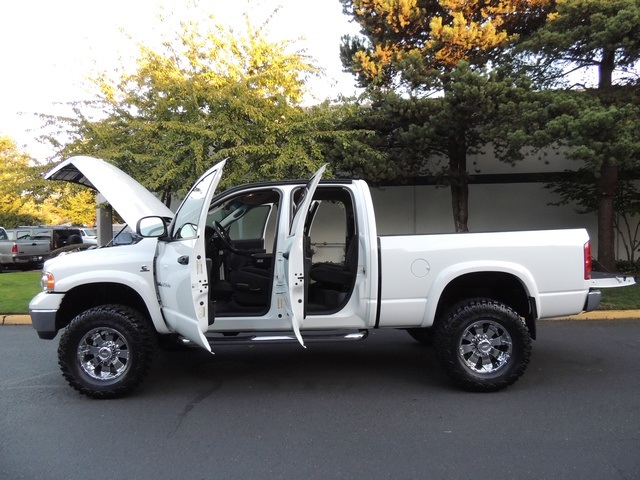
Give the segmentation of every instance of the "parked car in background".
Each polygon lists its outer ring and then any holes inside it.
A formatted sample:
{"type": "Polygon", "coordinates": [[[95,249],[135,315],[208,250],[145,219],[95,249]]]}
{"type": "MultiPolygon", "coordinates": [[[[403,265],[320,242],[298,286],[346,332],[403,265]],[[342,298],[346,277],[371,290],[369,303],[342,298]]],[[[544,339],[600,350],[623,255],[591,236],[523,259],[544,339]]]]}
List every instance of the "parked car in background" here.
{"type": "Polygon", "coordinates": [[[25,230],[30,230],[31,237],[37,239],[49,239],[50,243],[50,250],[55,250],[70,245],[83,243],[82,239],[82,235],[79,228],[74,227],[56,226],[26,226],[18,228],[25,230]]]}
{"type": "Polygon", "coordinates": [[[79,231],[82,238],[82,243],[96,245],[97,243],[97,230],[94,228],[78,228],[79,231]]]}
{"type": "Polygon", "coordinates": [[[71,245],[76,245],[91,242],[84,242],[81,229],[75,227],[57,226],[21,226],[13,229],[2,229],[0,236],[0,269],[12,268],[27,270],[40,267],[44,261],[52,256],[52,252],[71,245]]]}
{"type": "Polygon", "coordinates": [[[18,229],[6,230],[0,226],[0,271],[9,268],[14,268],[22,270],[37,268],[49,257],[50,251],[50,240],[43,238],[33,237],[31,229],[18,229]]]}

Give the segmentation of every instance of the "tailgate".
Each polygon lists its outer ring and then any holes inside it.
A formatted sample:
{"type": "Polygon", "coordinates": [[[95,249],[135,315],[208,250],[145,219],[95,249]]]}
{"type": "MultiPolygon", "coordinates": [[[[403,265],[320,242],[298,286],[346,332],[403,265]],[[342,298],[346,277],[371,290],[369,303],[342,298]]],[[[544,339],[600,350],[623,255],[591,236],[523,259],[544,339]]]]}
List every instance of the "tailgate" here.
{"type": "Polygon", "coordinates": [[[601,288],[613,288],[633,285],[636,283],[634,276],[601,272],[591,272],[590,288],[598,289],[601,288]]]}
{"type": "Polygon", "coordinates": [[[24,255],[41,256],[49,252],[49,242],[45,240],[35,240],[31,241],[27,240],[17,241],[18,253],[20,255],[24,255]]]}

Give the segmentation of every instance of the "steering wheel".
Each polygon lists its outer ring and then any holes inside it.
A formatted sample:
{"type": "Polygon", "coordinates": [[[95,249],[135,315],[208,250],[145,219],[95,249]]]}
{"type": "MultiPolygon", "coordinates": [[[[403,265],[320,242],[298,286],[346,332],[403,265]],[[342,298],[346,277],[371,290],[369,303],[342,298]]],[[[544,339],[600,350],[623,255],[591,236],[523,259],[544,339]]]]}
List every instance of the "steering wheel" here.
{"type": "MultiPolygon", "coordinates": [[[[236,252],[236,250],[232,243],[231,239],[226,231],[218,221],[213,221],[213,228],[217,237],[221,242],[225,248],[233,252],[236,252]]],[[[216,236],[212,237],[216,239],[216,236]]]]}

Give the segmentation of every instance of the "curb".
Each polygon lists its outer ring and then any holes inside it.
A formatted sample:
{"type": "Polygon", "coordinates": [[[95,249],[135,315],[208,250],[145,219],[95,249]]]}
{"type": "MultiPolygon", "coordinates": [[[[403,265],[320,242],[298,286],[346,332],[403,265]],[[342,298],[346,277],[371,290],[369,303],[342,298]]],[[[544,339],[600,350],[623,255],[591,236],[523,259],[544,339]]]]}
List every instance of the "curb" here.
{"type": "MultiPolygon", "coordinates": [[[[573,316],[549,318],[540,321],[566,321],[570,320],[574,321],[578,320],[611,320],[634,319],[640,319],[640,310],[611,311],[603,310],[578,314],[573,316]]],[[[1,320],[1,325],[31,325],[31,319],[29,315],[0,314],[1,320]]]]}
{"type": "Polygon", "coordinates": [[[584,312],[576,315],[570,316],[545,319],[543,321],[549,320],[553,321],[562,320],[615,320],[636,319],[640,319],[640,310],[623,310],[619,311],[611,310],[598,310],[590,312],[584,312]]]}
{"type": "Polygon", "coordinates": [[[31,319],[29,315],[26,315],[0,314],[1,320],[1,325],[31,325],[31,319]]]}

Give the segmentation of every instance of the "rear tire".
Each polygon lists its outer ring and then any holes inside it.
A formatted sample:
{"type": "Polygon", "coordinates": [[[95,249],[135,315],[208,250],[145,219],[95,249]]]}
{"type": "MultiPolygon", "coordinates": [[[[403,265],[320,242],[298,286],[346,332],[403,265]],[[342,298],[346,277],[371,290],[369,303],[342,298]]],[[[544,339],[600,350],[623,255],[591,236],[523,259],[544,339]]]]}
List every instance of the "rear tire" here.
{"type": "Polygon", "coordinates": [[[479,392],[491,392],[501,390],[514,383],[525,371],[530,359],[531,351],[531,338],[519,315],[504,303],[482,298],[468,300],[457,304],[438,323],[434,340],[437,356],[444,370],[458,385],[467,390],[479,392]]]}
{"type": "Polygon", "coordinates": [[[81,394],[97,399],[117,398],[125,395],[138,386],[148,371],[156,348],[156,340],[148,321],[137,311],[129,307],[118,305],[106,305],[88,309],[73,319],[62,335],[58,349],[59,365],[67,382],[81,394]]]}

